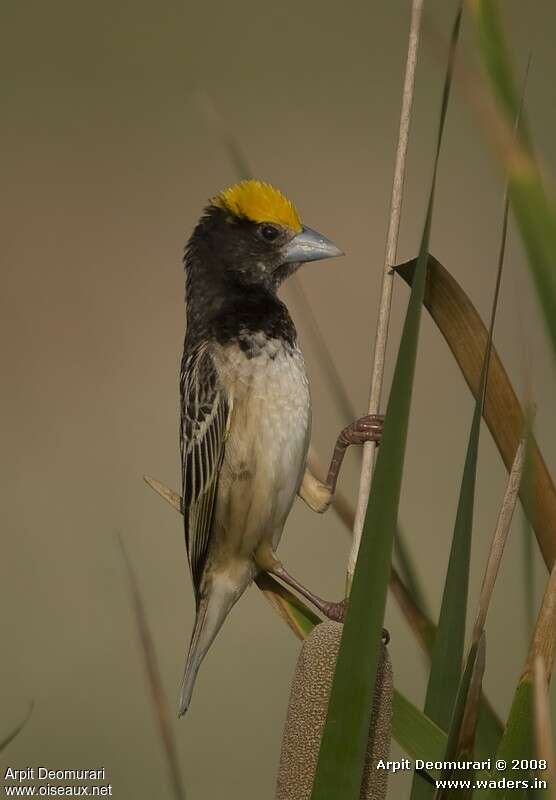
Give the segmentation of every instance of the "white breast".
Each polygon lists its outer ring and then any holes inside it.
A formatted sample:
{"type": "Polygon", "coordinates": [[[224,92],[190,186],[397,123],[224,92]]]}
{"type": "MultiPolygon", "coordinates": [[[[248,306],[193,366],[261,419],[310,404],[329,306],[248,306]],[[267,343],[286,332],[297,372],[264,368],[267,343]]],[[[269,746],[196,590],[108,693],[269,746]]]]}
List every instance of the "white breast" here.
{"type": "Polygon", "coordinates": [[[217,499],[216,517],[243,552],[254,550],[263,537],[270,537],[276,545],[303,475],[310,432],[311,409],[308,383],[302,354],[298,349],[289,347],[279,340],[266,340],[261,334],[260,349],[257,355],[250,358],[237,344],[221,347],[215,356],[218,372],[232,402],[232,411],[217,499]]]}

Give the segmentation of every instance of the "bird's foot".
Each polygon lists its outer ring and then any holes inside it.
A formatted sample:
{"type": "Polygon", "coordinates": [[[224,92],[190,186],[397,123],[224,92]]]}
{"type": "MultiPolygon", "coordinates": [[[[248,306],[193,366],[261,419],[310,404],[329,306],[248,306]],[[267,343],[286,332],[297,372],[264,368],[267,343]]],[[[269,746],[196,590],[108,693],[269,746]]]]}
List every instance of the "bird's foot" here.
{"type": "MultiPolygon", "coordinates": [[[[347,598],[338,602],[321,601],[320,606],[321,612],[330,620],[343,623],[346,615],[349,602],[347,598]]],[[[390,640],[390,635],[388,629],[382,628],[382,641],[386,646],[390,640]]]]}
{"type": "MultiPolygon", "coordinates": [[[[268,559],[259,561],[259,566],[277,577],[304,597],[327,618],[333,621],[344,623],[347,612],[349,600],[347,598],[337,602],[324,600],[312,592],[287,572],[278,559],[274,556],[271,564],[268,559]]],[[[389,632],[384,628],[382,631],[382,642],[387,645],[390,640],[389,632]]]]}
{"type": "Polygon", "coordinates": [[[321,612],[330,620],[343,623],[347,612],[348,600],[346,599],[338,602],[328,601],[321,601],[320,608],[321,612]]]}
{"type": "Polygon", "coordinates": [[[334,494],[339,473],[346,450],[351,445],[361,445],[371,441],[379,444],[382,436],[384,424],[384,415],[366,415],[356,420],[341,431],[337,439],[326,480],[325,485],[332,495],[334,494]]]}
{"type": "Polygon", "coordinates": [[[353,422],[341,431],[339,438],[346,446],[353,445],[360,445],[370,441],[379,444],[382,436],[384,425],[384,415],[364,415],[353,422]]]}

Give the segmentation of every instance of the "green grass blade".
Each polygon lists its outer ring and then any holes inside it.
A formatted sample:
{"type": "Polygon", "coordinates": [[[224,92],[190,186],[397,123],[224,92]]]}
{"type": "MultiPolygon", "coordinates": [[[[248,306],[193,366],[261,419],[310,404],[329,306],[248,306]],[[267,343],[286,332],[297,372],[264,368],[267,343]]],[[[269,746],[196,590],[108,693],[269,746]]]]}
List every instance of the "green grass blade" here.
{"type": "Polygon", "coordinates": [[[469,0],[478,35],[479,49],[496,98],[505,135],[499,149],[509,178],[510,196],[515,217],[527,254],[530,269],[553,347],[556,353],[556,209],[552,200],[547,196],[541,173],[535,160],[525,122],[520,123],[518,141],[512,144],[509,129],[517,115],[520,101],[516,86],[510,57],[496,0],[469,0]]]}
{"type": "MultiPolygon", "coordinates": [[[[480,426],[482,411],[481,392],[478,396],[473,417],[461,485],[448,568],[444,588],[440,616],[434,644],[424,709],[426,714],[443,729],[448,729],[453,712],[461,675],[464,646],[474,500],[480,426]]],[[[434,795],[432,788],[416,774],[410,800],[423,800],[434,795]]],[[[484,368],[482,382],[484,386],[484,368]]]]}
{"type": "MultiPolygon", "coordinates": [[[[448,736],[447,746],[444,758],[446,763],[441,776],[442,780],[459,779],[473,779],[474,772],[454,770],[448,764],[453,761],[468,761],[473,760],[474,745],[478,719],[478,714],[485,663],[485,639],[483,634],[478,642],[473,642],[459,688],[448,736]]],[[[471,789],[439,789],[435,800],[444,800],[460,798],[467,800],[471,797],[471,789]]]]}
{"type": "MultiPolygon", "coordinates": [[[[525,668],[517,687],[503,737],[496,755],[497,760],[503,759],[506,764],[506,769],[491,773],[491,778],[498,780],[529,780],[534,777],[530,770],[520,770],[512,769],[512,763],[514,759],[518,760],[535,758],[535,718],[534,671],[537,660],[542,659],[547,682],[550,680],[556,649],[556,567],[554,567],[549,579],[537,620],[525,668]]],[[[521,787],[514,787],[510,793],[507,789],[497,787],[490,790],[487,796],[489,800],[506,797],[506,791],[512,799],[523,800],[528,796],[526,790],[521,787]]]]}
{"type": "Polygon", "coordinates": [[[476,404],[472,422],[461,487],[447,575],[445,583],[439,622],[433,652],[430,675],[425,704],[426,713],[446,730],[450,721],[461,675],[465,630],[475,486],[481,414],[480,399],[476,404]]]}
{"type": "MultiPolygon", "coordinates": [[[[398,603],[406,615],[411,621],[412,629],[417,632],[419,640],[428,654],[432,653],[434,641],[436,634],[436,627],[428,615],[422,612],[416,604],[411,600],[411,604],[407,603],[405,596],[410,591],[400,580],[392,579],[390,583],[390,587],[396,597],[398,603]]],[[[476,737],[477,752],[482,759],[490,757],[498,748],[503,731],[503,725],[483,692],[481,699],[476,737]]]]}
{"type": "MultiPolygon", "coordinates": [[[[444,729],[449,729],[453,717],[460,684],[465,634],[475,490],[480,429],[483,410],[494,319],[499,290],[505,237],[503,237],[489,336],[484,358],[479,388],[476,399],[463,473],[448,568],[445,582],[438,626],[433,648],[430,672],[425,701],[425,714],[444,729]]],[[[433,796],[433,788],[416,773],[411,794],[411,800],[424,800],[433,796]]],[[[484,720],[485,712],[484,707],[481,715],[484,720]]]]}
{"type": "Polygon", "coordinates": [[[453,61],[461,19],[461,6],[453,30],[450,56],[444,90],[432,182],[417,267],[401,339],[387,410],[382,441],[377,460],[363,531],[363,535],[353,581],[351,595],[335,672],[311,798],[315,800],[358,800],[369,728],[372,700],[378,660],[388,581],[390,572],[394,533],[396,528],[418,338],[425,285],[436,176],[453,69],[453,61]]]}
{"type": "MultiPolygon", "coordinates": [[[[442,760],[446,751],[447,741],[447,734],[404,696],[395,690],[393,700],[393,708],[392,731],[393,737],[412,760],[421,759],[425,761],[437,761],[442,760]]],[[[429,770],[428,775],[433,778],[438,778],[440,773],[436,770],[429,770]]]]}
{"type": "Polygon", "coordinates": [[[518,111],[521,104],[521,96],[514,81],[512,73],[510,52],[504,38],[501,20],[496,1],[490,0],[470,0],[471,7],[479,39],[479,43],[487,71],[491,78],[500,105],[509,120],[513,121],[518,118],[518,129],[521,140],[530,148],[530,139],[525,119],[518,111]]]}
{"type": "MultiPolygon", "coordinates": [[[[529,771],[518,771],[511,769],[512,759],[532,759],[534,755],[534,726],[533,719],[534,711],[533,688],[530,678],[524,678],[519,684],[514,696],[504,735],[496,755],[496,761],[504,760],[508,765],[506,769],[491,773],[491,779],[498,781],[504,778],[508,780],[521,780],[529,778],[529,771]]],[[[488,793],[489,800],[506,797],[506,793],[517,800],[525,800],[528,792],[515,787],[511,790],[502,788],[493,788],[488,793]]]]}
{"type": "MultiPolygon", "coordinates": [[[[484,411],[494,324],[500,290],[507,236],[509,201],[507,186],[504,195],[501,237],[498,259],[496,281],[489,330],[469,438],[462,480],[447,574],[445,582],[438,628],[433,650],[431,668],[425,702],[425,713],[445,729],[450,724],[451,736],[459,736],[457,720],[458,703],[467,702],[467,696],[462,700],[461,668],[464,649],[476,478],[481,421],[484,411]]],[[[412,800],[424,800],[433,794],[430,787],[416,774],[412,791],[412,800]]],[[[469,664],[476,654],[473,646],[463,678],[465,681],[474,665],[469,664]]],[[[516,130],[521,118],[522,95],[517,108],[516,130]]],[[[475,740],[476,719],[473,728],[473,744],[475,740]]],[[[480,688],[477,694],[477,711],[479,707],[480,688]]]]}
{"type": "Polygon", "coordinates": [[[484,759],[492,756],[496,751],[500,743],[503,731],[503,726],[499,718],[486,697],[483,692],[479,715],[476,736],[476,746],[478,755],[484,759]]]}

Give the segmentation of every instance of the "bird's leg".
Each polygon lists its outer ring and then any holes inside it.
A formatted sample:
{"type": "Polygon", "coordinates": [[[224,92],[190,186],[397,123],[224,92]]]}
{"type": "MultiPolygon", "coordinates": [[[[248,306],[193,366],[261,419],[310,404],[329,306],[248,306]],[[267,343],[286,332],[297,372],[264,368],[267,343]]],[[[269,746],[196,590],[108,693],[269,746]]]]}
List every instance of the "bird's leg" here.
{"type": "Polygon", "coordinates": [[[326,617],[334,621],[343,622],[347,611],[347,599],[338,602],[330,601],[326,601],[319,597],[309,590],[287,572],[281,563],[272,569],[273,574],[304,597],[326,617]]]}
{"type": "MultiPolygon", "coordinates": [[[[344,623],[347,612],[349,602],[348,598],[338,602],[324,600],[313,593],[300,583],[286,571],[281,562],[277,561],[276,565],[272,569],[266,570],[295,590],[304,597],[327,618],[333,621],[344,623]]],[[[386,646],[390,641],[390,635],[388,629],[382,628],[382,641],[386,646]]]]}
{"type": "Polygon", "coordinates": [[[319,513],[326,511],[334,494],[340,469],[347,449],[352,444],[360,445],[372,440],[379,445],[383,431],[384,419],[383,415],[366,415],[353,422],[341,431],[336,442],[325,483],[318,480],[307,467],[299,491],[299,495],[310,508],[319,513]]]}
{"type": "Polygon", "coordinates": [[[347,599],[339,602],[326,601],[316,595],[308,589],[287,572],[281,562],[277,557],[269,544],[265,541],[257,550],[255,554],[255,562],[259,568],[273,575],[295,590],[305,598],[326,617],[334,621],[343,622],[347,608],[347,599]]]}
{"type": "MultiPolygon", "coordinates": [[[[267,541],[258,547],[254,557],[256,564],[260,569],[274,575],[305,598],[326,617],[331,620],[343,623],[346,615],[349,602],[347,598],[341,601],[326,601],[314,594],[287,572],[267,541]]],[[[382,628],[382,640],[384,644],[388,644],[390,640],[389,630],[382,628]]]]}
{"type": "Polygon", "coordinates": [[[325,485],[333,495],[335,491],[338,476],[348,446],[353,444],[360,445],[372,441],[379,444],[381,439],[384,425],[384,416],[380,415],[366,415],[353,422],[341,431],[337,439],[325,483],[325,485]]]}

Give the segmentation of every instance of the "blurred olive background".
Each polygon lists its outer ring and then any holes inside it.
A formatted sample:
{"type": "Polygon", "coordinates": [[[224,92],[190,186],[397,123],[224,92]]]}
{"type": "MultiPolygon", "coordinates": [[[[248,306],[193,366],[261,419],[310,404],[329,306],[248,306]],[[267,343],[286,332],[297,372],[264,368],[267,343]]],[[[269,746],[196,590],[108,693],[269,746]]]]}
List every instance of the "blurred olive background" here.
{"type": "MultiPolygon", "coordinates": [[[[2,767],[105,768],[116,798],[171,797],[170,788],[144,671],[116,534],[121,532],[141,585],[169,702],[173,712],[194,610],[179,517],[141,482],[145,471],[178,488],[178,372],[184,328],[182,248],[208,197],[236,179],[232,165],[200,109],[199,94],[208,95],[241,141],[258,176],[277,184],[297,203],[303,220],[345,248],[347,258],[306,266],[299,276],[358,414],[366,408],[407,38],[409,2],[285,2],[270,7],[256,2],[216,3],[9,0],[2,5],[0,58],[3,90],[3,220],[0,310],[2,361],[2,496],[0,737],[19,721],[32,699],[36,703],[29,725],[2,756],[2,767]]],[[[254,587],[237,605],[202,668],[190,713],[174,727],[189,798],[272,798],[289,685],[299,645],[254,587]]],[[[438,612],[472,408],[469,392],[430,320],[424,316],[401,510],[402,521],[432,609],[438,612]]],[[[484,315],[488,314],[495,279],[503,182],[476,120],[456,87],[448,118],[431,249],[458,278],[484,315]]],[[[556,467],[554,372],[517,235],[511,228],[495,339],[519,393],[536,401],[538,434],[549,465],[556,467]]],[[[399,252],[400,261],[416,255],[428,188],[444,67],[430,27],[447,37],[456,3],[427,0],[428,26],[420,54],[399,252]]],[[[524,536],[518,514],[489,616],[486,688],[500,714],[507,710],[529,641],[523,575],[524,536]]],[[[556,167],[553,36],[556,20],[554,2],[502,3],[519,70],[533,51],[527,103],[535,139],[549,173],[556,167]]],[[[280,553],[291,571],[324,596],[341,596],[349,538],[332,513],[319,518],[297,501],[286,529],[280,553]]],[[[503,466],[485,430],[481,445],[470,610],[474,604],[505,481],[503,466]]],[[[345,424],[308,339],[305,321],[292,305],[312,379],[315,445],[327,460],[338,430],[345,424]]],[[[421,704],[426,675],[422,657],[396,608],[390,603],[387,619],[397,686],[421,704]]],[[[396,286],[388,376],[408,293],[401,283],[396,286]]],[[[357,494],[359,455],[349,453],[340,486],[352,498],[357,494]]],[[[535,554],[535,608],[546,580],[546,570],[535,554]]],[[[462,52],[474,60],[473,31],[464,24],[462,52]]],[[[391,797],[397,797],[408,776],[391,780],[391,797]]]]}

